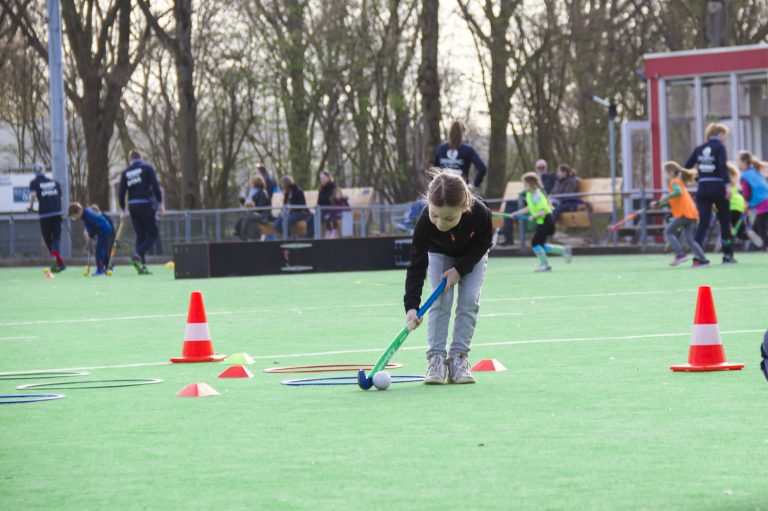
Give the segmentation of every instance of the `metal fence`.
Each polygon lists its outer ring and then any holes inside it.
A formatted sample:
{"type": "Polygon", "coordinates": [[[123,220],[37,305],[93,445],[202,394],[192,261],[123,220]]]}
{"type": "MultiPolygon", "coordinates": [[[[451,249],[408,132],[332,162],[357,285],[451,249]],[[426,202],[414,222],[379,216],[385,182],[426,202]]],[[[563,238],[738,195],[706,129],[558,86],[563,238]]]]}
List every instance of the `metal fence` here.
{"type": "MultiPolygon", "coordinates": [[[[326,226],[326,220],[334,220],[336,228],[334,235],[341,237],[359,237],[409,235],[415,220],[413,203],[390,205],[373,205],[365,207],[337,207],[319,206],[307,209],[302,207],[168,211],[159,220],[160,237],[149,255],[171,256],[173,244],[212,241],[229,241],[269,239],[270,235],[261,231],[275,231],[274,219],[308,211],[302,218],[315,239],[326,237],[334,231],[326,226]],[[272,227],[262,229],[265,219],[272,227]]],[[[26,259],[39,259],[49,257],[41,238],[37,215],[28,213],[0,215],[0,260],[16,262],[26,259]]],[[[635,223],[637,235],[627,234],[609,237],[605,228],[611,220],[607,215],[593,215],[589,229],[568,229],[568,237],[585,246],[613,244],[644,245],[658,242],[658,236],[647,234],[645,226],[657,221],[642,214],[635,223]]],[[[63,236],[71,236],[73,257],[85,256],[86,247],[82,223],[78,221],[64,220],[63,236]]],[[[133,232],[131,222],[126,218],[122,244],[118,247],[117,256],[130,256],[133,249],[133,232]]],[[[524,245],[534,226],[522,220],[512,223],[515,244],[524,245]]],[[[275,234],[285,239],[301,236],[293,234],[287,222],[283,222],[275,234]]],[[[485,201],[491,209],[500,210],[503,199],[491,199],[485,201]]],[[[590,195],[613,195],[617,205],[621,204],[621,193],[588,194],[590,195]]],[[[119,222],[119,214],[108,213],[116,227],[119,222]]],[[[520,205],[508,200],[507,211],[514,210],[520,205]]],[[[630,213],[618,209],[618,219],[630,213]]],[[[642,201],[636,201],[635,208],[640,209],[644,205],[642,201]]]]}

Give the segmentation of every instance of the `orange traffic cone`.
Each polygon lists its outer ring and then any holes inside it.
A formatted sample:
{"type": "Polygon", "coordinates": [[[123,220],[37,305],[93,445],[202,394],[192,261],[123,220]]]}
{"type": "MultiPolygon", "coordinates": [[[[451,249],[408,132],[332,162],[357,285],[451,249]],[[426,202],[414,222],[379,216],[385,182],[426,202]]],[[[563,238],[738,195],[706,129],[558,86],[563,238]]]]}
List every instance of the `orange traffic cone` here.
{"type": "Polygon", "coordinates": [[[196,291],[191,294],[182,356],[169,359],[174,363],[212,362],[222,360],[227,356],[214,354],[212,343],[201,293],[196,291]]]}
{"type": "Polygon", "coordinates": [[[680,371],[699,372],[708,371],[739,370],[743,368],[743,364],[726,362],[724,351],[720,334],[710,286],[699,286],[694,322],[689,352],[688,364],[670,366],[672,371],[680,371]]]}

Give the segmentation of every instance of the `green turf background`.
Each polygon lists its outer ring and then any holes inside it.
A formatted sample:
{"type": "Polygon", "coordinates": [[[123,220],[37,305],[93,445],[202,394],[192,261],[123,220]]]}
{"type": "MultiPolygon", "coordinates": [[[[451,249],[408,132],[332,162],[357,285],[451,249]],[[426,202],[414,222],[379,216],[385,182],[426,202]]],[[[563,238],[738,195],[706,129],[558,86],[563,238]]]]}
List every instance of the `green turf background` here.
{"type": "MultiPolygon", "coordinates": [[[[758,369],[761,332],[723,334],[728,360],[747,363],[744,372],[673,375],[667,366],[686,361],[697,285],[712,285],[722,332],[768,329],[766,254],[743,254],[739,265],[706,269],[668,268],[668,256],[577,257],[570,266],[555,258],[553,273],[533,274],[534,259],[491,259],[486,279],[472,359],[496,358],[510,369],[503,373],[476,373],[478,385],[431,387],[415,384],[395,385],[385,392],[360,390],[356,387],[290,388],[278,384],[283,377],[260,372],[271,365],[373,362],[402,327],[403,271],[173,281],[171,271],[157,266],[153,277],[140,277],[123,267],[111,278],[83,278],[75,268],[47,281],[39,269],[0,269],[0,337],[37,336],[36,340],[0,340],[0,371],[9,371],[158,363],[181,353],[189,291],[202,290],[217,352],[246,352],[257,357],[254,380],[217,380],[222,364],[159,365],[91,370],[90,378],[163,378],[164,384],[120,389],[64,391],[66,399],[44,403],[0,406],[0,509],[304,509],[309,510],[378,509],[662,509],[717,510],[768,509],[768,430],[767,383],[758,369]],[[207,382],[223,395],[205,399],[177,399],[174,394],[191,382],[207,382]],[[303,356],[292,355],[352,350],[365,352],[303,356]]],[[[422,374],[425,327],[413,332],[394,360],[406,364],[399,374],[422,374]]],[[[1,394],[16,394],[15,386],[36,381],[0,381],[1,394]]]]}

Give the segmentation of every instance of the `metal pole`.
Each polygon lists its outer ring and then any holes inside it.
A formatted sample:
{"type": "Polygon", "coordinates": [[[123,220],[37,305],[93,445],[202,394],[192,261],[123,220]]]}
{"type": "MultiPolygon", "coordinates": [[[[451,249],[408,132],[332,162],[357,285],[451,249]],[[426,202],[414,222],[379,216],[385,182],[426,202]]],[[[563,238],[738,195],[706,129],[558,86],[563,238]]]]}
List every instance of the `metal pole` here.
{"type": "MultiPolygon", "coordinates": [[[[609,106],[609,135],[610,157],[611,189],[612,193],[611,198],[612,205],[611,210],[611,224],[613,224],[617,221],[616,198],[614,194],[616,193],[616,165],[615,142],[615,120],[617,112],[617,105],[612,103],[609,106]]],[[[617,238],[614,232],[612,237],[615,245],[617,242],[617,238]]]]}
{"type": "MultiPolygon", "coordinates": [[[[60,182],[62,194],[61,200],[65,215],[69,204],[69,183],[66,144],[67,136],[63,77],[61,20],[59,0],[47,0],[49,67],[50,87],[51,145],[51,160],[54,180],[60,182]]],[[[71,257],[71,236],[63,236],[60,245],[61,255],[66,258],[71,257]]]]}

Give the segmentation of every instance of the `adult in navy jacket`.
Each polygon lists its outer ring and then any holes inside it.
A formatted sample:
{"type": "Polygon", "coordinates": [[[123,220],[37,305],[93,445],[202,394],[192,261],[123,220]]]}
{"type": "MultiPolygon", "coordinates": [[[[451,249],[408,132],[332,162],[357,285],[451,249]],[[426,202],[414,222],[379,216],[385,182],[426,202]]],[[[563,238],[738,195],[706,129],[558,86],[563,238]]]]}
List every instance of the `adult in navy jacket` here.
{"type": "Polygon", "coordinates": [[[463,143],[465,129],[463,125],[460,121],[454,121],[449,131],[449,138],[448,142],[442,143],[437,147],[433,164],[442,169],[452,171],[463,176],[464,180],[468,183],[471,189],[479,188],[487,171],[487,167],[473,147],[463,143]],[[474,181],[470,181],[469,176],[469,169],[473,163],[476,170],[474,181]]]}
{"type": "Polygon", "coordinates": [[[728,134],[728,128],[724,125],[716,123],[710,123],[705,130],[706,142],[696,147],[684,165],[685,168],[696,168],[698,172],[697,180],[698,184],[695,200],[699,215],[699,222],[695,237],[696,241],[703,247],[706,234],[710,224],[713,206],[717,207],[717,216],[720,224],[723,256],[723,263],[734,263],[730,216],[730,179],[727,168],[727,153],[723,142],[728,134]]]}
{"type": "Polygon", "coordinates": [[[142,160],[142,155],[135,149],[129,152],[130,166],[121,172],[118,201],[122,212],[122,218],[126,217],[126,195],[128,211],[130,215],[135,234],[135,252],[132,257],[132,263],[139,274],[150,274],[146,267],[145,254],[158,238],[159,232],[157,214],[163,215],[164,211],[162,203],[162,191],[158,182],[155,170],[150,164],[142,160]]]}

